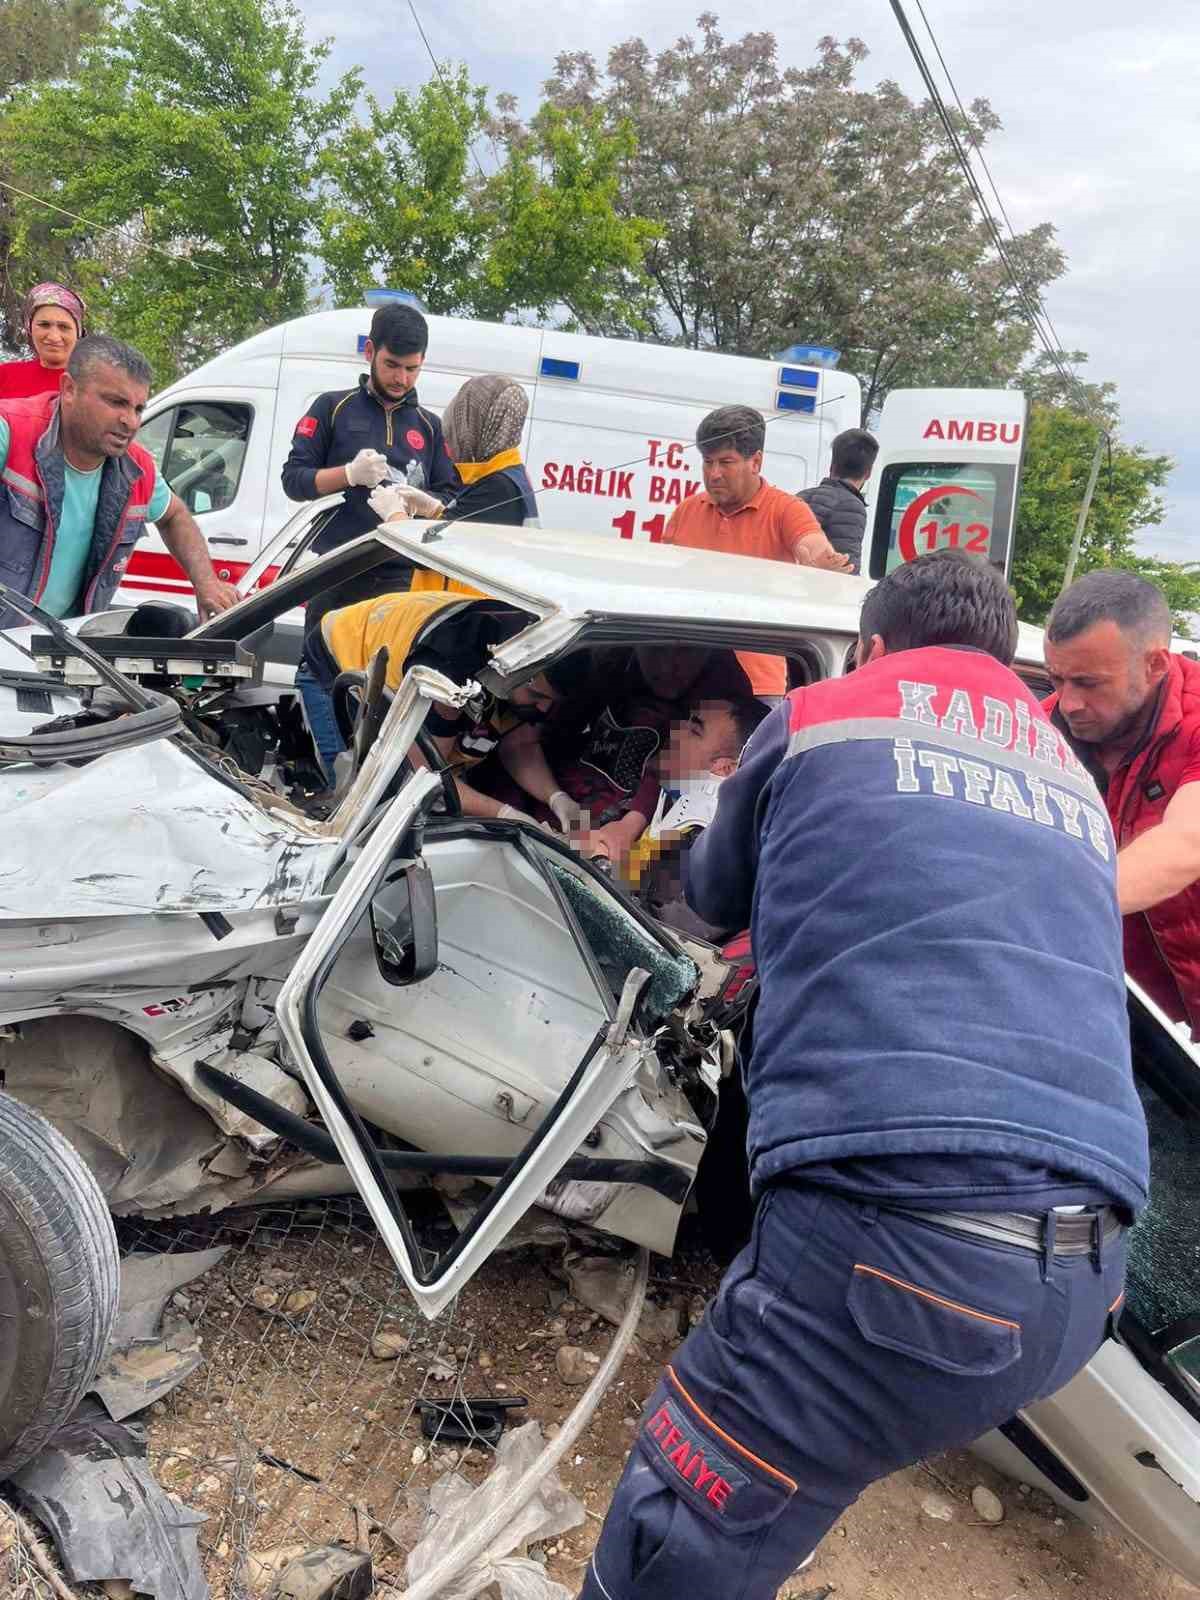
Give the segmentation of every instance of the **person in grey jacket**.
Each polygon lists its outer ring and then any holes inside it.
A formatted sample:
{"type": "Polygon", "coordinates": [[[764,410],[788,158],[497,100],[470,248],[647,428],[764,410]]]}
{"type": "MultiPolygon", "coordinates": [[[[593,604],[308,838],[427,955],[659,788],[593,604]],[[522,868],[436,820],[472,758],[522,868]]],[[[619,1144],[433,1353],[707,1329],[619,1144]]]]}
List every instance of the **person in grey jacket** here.
{"type": "Polygon", "coordinates": [[[864,429],[847,429],[834,438],[832,449],[831,472],[819,485],[801,492],[796,496],[810,507],[835,550],[850,557],[855,573],[859,572],[861,548],[865,531],[867,507],[861,490],[870,476],[879,448],[877,440],[864,429]]]}

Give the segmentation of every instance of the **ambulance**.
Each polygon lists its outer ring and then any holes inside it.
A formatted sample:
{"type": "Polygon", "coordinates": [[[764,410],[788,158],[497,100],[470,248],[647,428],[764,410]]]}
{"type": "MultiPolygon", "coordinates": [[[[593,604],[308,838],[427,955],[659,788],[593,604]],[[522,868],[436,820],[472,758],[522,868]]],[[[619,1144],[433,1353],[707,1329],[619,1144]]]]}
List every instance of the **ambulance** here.
{"type": "MultiPolygon", "coordinates": [[[[797,345],[776,360],[755,359],[507,324],[430,316],[428,355],[419,385],[420,403],[439,413],[467,378],[501,373],[521,383],[530,400],[523,450],[544,526],[615,540],[659,540],[675,506],[702,487],[694,429],[707,412],[727,403],[751,405],[767,418],[764,477],[792,493],[813,485],[828,471],[832,438],[861,421],[861,389],[853,375],[836,369],[837,351],[797,345]]],[[[220,577],[237,584],[270,582],[277,570],[276,552],[265,566],[258,559],[301,507],[284,495],[280,476],[297,423],[319,393],[353,388],[364,369],[364,352],[373,306],[318,312],[271,328],[218,355],[150,400],[138,439],[197,519],[220,577]]],[[[897,562],[942,545],[960,545],[1009,568],[1026,407],[1023,393],[1011,390],[930,389],[892,392],[877,424],[882,450],[869,489],[871,509],[862,571],[877,577],[897,562]]],[[[151,595],[188,605],[195,597],[152,524],[132,556],[115,604],[135,604],[151,595]]]]}

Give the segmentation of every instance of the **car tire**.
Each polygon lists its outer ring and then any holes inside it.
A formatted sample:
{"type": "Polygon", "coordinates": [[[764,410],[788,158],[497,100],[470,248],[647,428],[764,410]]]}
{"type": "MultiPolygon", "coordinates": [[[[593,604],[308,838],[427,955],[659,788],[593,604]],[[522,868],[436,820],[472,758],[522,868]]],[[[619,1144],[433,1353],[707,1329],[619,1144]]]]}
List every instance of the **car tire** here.
{"type": "Polygon", "coordinates": [[[99,1184],[72,1145],[38,1113],[0,1091],[0,1481],[8,1477],[36,1455],[53,1432],[72,1414],[103,1358],[111,1334],[119,1299],[119,1261],[113,1224],[99,1184]]]}

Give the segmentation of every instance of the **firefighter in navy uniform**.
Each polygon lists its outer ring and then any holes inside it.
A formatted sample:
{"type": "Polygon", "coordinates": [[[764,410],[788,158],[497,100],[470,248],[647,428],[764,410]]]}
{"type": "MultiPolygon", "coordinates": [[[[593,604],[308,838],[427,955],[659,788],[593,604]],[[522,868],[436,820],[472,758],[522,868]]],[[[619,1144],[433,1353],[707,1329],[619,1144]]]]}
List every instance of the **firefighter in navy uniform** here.
{"type": "Polygon", "coordinates": [[[1145,1120],[1132,1080],[1111,827],[1089,778],[1011,667],[1016,613],[1001,573],[965,553],[949,549],[897,568],[866,597],[855,673],[796,690],[760,725],[721,791],[715,817],[685,860],[686,895],[697,914],[723,927],[750,925],[762,989],[745,1079],[754,1228],[700,1325],[677,1351],[650,1399],[582,1588],[586,1600],[768,1600],[870,1482],[926,1455],[965,1445],[1066,1383],[1096,1351],[1122,1295],[1125,1229],[1147,1200],[1148,1154],[1145,1120]]]}

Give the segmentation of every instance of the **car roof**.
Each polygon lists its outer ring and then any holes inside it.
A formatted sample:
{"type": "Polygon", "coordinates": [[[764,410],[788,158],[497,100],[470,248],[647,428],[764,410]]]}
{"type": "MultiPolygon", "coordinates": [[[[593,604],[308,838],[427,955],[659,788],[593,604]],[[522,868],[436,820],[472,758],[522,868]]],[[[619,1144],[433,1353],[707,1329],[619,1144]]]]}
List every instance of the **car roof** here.
{"type": "MultiPolygon", "coordinates": [[[[645,624],[648,633],[660,622],[726,626],[732,629],[782,629],[857,636],[861,606],[874,581],[786,563],[648,542],[633,542],[547,528],[511,527],[473,522],[430,524],[414,521],[382,524],[374,533],[400,555],[543,617],[554,615],[579,622],[609,617],[645,624]]],[[[1021,625],[1017,659],[1026,666],[1042,664],[1042,630],[1021,625]]]]}

